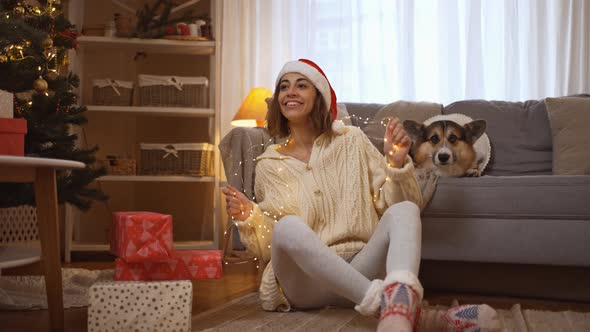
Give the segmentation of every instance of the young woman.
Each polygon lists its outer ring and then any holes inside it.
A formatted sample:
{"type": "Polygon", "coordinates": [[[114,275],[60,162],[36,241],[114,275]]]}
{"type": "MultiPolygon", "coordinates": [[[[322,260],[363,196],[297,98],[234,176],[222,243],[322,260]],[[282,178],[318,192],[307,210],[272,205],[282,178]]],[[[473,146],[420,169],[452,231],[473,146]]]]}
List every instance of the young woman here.
{"type": "Polygon", "coordinates": [[[271,145],[257,158],[255,192],[256,204],[230,185],[224,188],[228,214],[236,221],[244,245],[264,262],[270,262],[264,270],[260,287],[260,297],[263,309],[284,311],[332,306],[352,306],[362,314],[380,316],[379,330],[412,331],[424,291],[417,277],[420,263],[421,235],[420,209],[422,198],[415,176],[412,160],[408,155],[411,142],[398,118],[387,123],[384,139],[385,157],[376,149],[360,129],[335,120],[337,115],[336,96],[322,70],[310,60],[300,59],[285,64],[277,77],[276,86],[267,117],[268,130],[273,137],[287,137],[285,144],[271,145]]]}

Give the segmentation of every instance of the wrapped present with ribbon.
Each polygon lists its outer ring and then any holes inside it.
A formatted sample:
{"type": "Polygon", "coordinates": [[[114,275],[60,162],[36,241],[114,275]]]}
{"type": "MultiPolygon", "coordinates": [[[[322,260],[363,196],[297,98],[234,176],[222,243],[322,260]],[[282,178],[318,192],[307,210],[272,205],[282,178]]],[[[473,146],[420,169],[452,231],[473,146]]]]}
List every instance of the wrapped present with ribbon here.
{"type": "Polygon", "coordinates": [[[173,252],[173,239],[172,216],[153,212],[115,212],[113,215],[111,233],[111,253],[127,262],[161,261],[170,258],[173,252]]]}
{"type": "Polygon", "coordinates": [[[222,250],[187,250],[185,251],[174,251],[172,257],[163,261],[156,262],[148,261],[133,263],[127,262],[122,259],[116,259],[115,275],[114,279],[120,281],[149,281],[172,280],[220,279],[222,275],[222,250]]]}

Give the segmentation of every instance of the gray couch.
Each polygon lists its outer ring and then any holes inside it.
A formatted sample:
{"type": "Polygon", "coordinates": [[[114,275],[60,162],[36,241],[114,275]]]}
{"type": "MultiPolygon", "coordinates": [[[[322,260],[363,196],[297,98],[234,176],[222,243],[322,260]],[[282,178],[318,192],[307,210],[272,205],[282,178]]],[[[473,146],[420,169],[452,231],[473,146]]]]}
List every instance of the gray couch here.
{"type": "MultiPolygon", "coordinates": [[[[487,123],[486,132],[491,140],[492,158],[481,178],[440,178],[430,204],[423,210],[423,244],[422,255],[424,259],[439,260],[556,265],[569,266],[590,266],[590,176],[562,176],[552,175],[552,136],[544,101],[510,102],[473,100],[456,102],[443,107],[442,114],[461,113],[476,119],[485,119],[487,123]]],[[[351,116],[352,124],[363,128],[366,124],[358,119],[372,118],[384,105],[347,103],[347,110],[351,116]]]]}
{"type": "MultiPolygon", "coordinates": [[[[456,102],[442,107],[442,114],[461,113],[476,119],[485,119],[492,148],[492,157],[483,175],[476,178],[440,178],[432,199],[422,214],[423,235],[422,252],[423,261],[420,278],[427,289],[444,288],[463,292],[490,293],[501,295],[581,300],[590,301],[590,215],[590,176],[564,176],[552,174],[552,136],[545,102],[541,100],[514,102],[473,100],[456,102]]],[[[345,103],[353,125],[366,129],[366,121],[373,118],[385,105],[375,104],[345,103]]]]}

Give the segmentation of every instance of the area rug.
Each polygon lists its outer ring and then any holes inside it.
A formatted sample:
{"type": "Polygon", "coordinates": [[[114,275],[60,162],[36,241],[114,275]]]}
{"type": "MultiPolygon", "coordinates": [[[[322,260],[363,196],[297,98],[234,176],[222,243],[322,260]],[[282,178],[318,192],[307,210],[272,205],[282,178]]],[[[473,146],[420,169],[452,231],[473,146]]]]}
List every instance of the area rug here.
{"type": "MultiPolygon", "coordinates": [[[[47,300],[45,286],[45,281],[43,276],[0,276],[0,310],[24,310],[47,309],[47,300]]],[[[98,281],[107,280],[112,280],[114,275],[114,270],[89,270],[77,268],[62,268],[62,283],[64,308],[79,307],[83,307],[88,305],[88,291],[91,285],[98,281]]]]}
{"type": "MultiPolygon", "coordinates": [[[[241,332],[254,331],[375,331],[378,322],[377,318],[362,316],[352,309],[329,308],[320,310],[291,312],[287,313],[265,312],[259,306],[257,293],[251,293],[221,306],[194,316],[192,320],[192,331],[237,331],[241,332]]],[[[518,303],[509,310],[497,310],[503,327],[502,331],[527,332],[582,331],[590,331],[590,313],[582,313],[567,311],[558,312],[530,310],[522,310],[518,303]]],[[[449,308],[444,306],[430,306],[425,303],[420,320],[419,331],[444,331],[440,324],[440,316],[449,308]]],[[[449,305],[454,306],[459,304],[455,302],[449,305]]]]}

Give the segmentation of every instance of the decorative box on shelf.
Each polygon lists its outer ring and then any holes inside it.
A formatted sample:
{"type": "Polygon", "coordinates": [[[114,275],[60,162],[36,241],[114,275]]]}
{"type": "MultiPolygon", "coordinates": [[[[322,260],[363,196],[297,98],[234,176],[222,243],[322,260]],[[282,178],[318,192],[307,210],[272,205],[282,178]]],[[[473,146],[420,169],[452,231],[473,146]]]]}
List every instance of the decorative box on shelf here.
{"type": "Polygon", "coordinates": [[[191,331],[192,296],[193,296],[192,283],[188,281],[133,282],[110,281],[112,282],[98,282],[92,285],[89,290],[88,325],[88,332],[125,332],[130,331],[187,332],[191,331]]]}
{"type": "Polygon", "coordinates": [[[107,78],[105,79],[97,79],[93,80],[93,104],[98,105],[129,106],[132,105],[133,86],[133,82],[117,80],[107,78]]]}
{"type": "Polygon", "coordinates": [[[191,77],[169,76],[147,75],[138,75],[138,81],[140,96],[139,100],[141,106],[163,106],[208,108],[209,83],[207,77],[191,77]]]}
{"type": "Polygon", "coordinates": [[[107,174],[112,175],[136,175],[137,163],[135,159],[119,158],[112,156],[106,156],[106,159],[97,159],[96,163],[98,167],[105,167],[107,170],[107,174]]]}
{"type": "Polygon", "coordinates": [[[186,143],[162,144],[140,143],[141,152],[140,167],[139,173],[142,175],[179,175],[202,176],[213,176],[213,169],[214,149],[212,144],[208,143],[186,143]]]}

